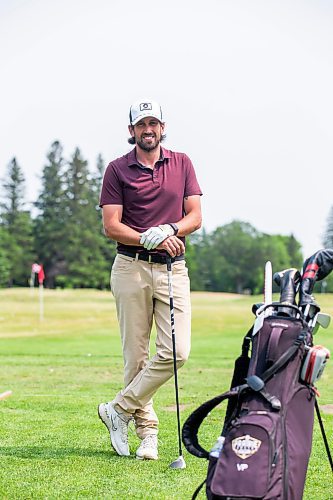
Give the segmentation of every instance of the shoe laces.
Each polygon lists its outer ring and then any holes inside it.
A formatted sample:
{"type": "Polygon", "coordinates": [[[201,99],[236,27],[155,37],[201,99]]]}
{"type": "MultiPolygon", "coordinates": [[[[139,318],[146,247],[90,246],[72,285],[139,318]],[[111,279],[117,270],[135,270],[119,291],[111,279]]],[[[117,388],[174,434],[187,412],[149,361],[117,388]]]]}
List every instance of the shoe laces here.
{"type": "Polygon", "coordinates": [[[141,447],[144,448],[157,448],[157,436],[155,435],[148,435],[142,440],[141,447]]]}
{"type": "Polygon", "coordinates": [[[132,417],[127,418],[122,416],[118,414],[118,419],[121,430],[121,440],[125,443],[127,444],[128,442],[128,431],[129,425],[133,419],[132,417]]]}

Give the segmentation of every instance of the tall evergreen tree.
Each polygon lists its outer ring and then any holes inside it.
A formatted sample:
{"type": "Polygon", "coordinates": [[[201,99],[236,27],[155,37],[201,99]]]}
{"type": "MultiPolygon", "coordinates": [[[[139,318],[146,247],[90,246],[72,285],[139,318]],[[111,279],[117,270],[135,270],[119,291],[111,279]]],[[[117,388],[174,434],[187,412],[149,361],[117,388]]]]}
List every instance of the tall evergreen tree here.
{"type": "Polygon", "coordinates": [[[8,245],[8,240],[9,236],[7,231],[4,227],[0,225],[0,287],[7,287],[10,282],[10,259],[8,245]]]}
{"type": "Polygon", "coordinates": [[[96,168],[93,174],[93,189],[95,193],[97,203],[98,205],[98,202],[101,190],[105,165],[103,158],[101,154],[97,155],[96,168]]]}
{"type": "Polygon", "coordinates": [[[7,176],[3,179],[2,188],[3,198],[0,205],[2,213],[2,222],[8,227],[12,225],[16,221],[18,213],[21,211],[24,205],[25,183],[24,175],[21,168],[17,162],[16,158],[14,157],[7,166],[7,176]]]}
{"type": "Polygon", "coordinates": [[[106,260],[104,251],[106,246],[105,238],[101,230],[101,217],[98,208],[98,198],[96,194],[96,183],[89,171],[87,161],[83,159],[80,150],[76,148],[66,172],[67,220],[65,224],[66,230],[66,260],[68,267],[68,276],[66,280],[67,284],[74,287],[90,287],[103,288],[108,284],[109,264],[106,260]]]}
{"type": "Polygon", "coordinates": [[[64,240],[65,242],[66,199],[63,182],[64,169],[63,148],[58,140],[52,143],[49,153],[47,155],[47,162],[43,169],[42,178],[42,189],[38,199],[35,205],[38,210],[38,214],[35,220],[34,229],[36,250],[38,257],[38,261],[44,265],[45,273],[46,277],[45,282],[46,286],[53,287],[55,286],[57,274],[67,274],[67,267],[65,259],[64,240]]]}
{"type": "Polygon", "coordinates": [[[99,205],[99,201],[105,167],[105,163],[101,154],[97,156],[96,168],[93,174],[93,194],[96,205],[97,228],[96,237],[98,240],[99,253],[101,257],[99,268],[99,287],[102,288],[109,287],[111,266],[116,254],[116,242],[109,239],[105,236],[102,224],[102,211],[99,205]]]}
{"type": "Polygon", "coordinates": [[[9,262],[9,278],[8,283],[10,286],[15,285],[27,285],[31,267],[34,257],[33,250],[33,244],[32,221],[30,212],[25,209],[25,202],[24,198],[25,190],[25,179],[21,168],[17,162],[16,158],[13,158],[7,168],[7,174],[2,183],[2,201],[0,205],[1,217],[1,223],[6,235],[6,244],[5,253],[9,262]]]}

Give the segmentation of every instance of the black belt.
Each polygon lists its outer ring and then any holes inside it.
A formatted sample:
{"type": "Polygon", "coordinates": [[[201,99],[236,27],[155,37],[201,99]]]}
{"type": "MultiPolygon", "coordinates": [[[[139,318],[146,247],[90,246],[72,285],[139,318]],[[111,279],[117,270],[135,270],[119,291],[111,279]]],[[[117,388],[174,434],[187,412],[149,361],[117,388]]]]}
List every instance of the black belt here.
{"type": "MultiPolygon", "coordinates": [[[[142,260],[151,263],[167,264],[167,259],[166,255],[156,253],[142,252],[134,252],[119,250],[118,253],[119,254],[127,256],[137,260],[142,260]]],[[[180,261],[185,259],[185,255],[182,255],[171,258],[171,262],[180,261]]]]}

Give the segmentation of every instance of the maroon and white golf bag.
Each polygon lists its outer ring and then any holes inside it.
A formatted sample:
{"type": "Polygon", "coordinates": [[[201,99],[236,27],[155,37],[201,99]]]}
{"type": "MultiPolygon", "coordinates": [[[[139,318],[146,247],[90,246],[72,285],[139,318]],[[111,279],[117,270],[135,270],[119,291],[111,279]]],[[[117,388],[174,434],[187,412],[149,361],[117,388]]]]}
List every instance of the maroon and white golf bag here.
{"type": "MultiPolygon", "coordinates": [[[[301,500],[311,451],[315,405],[320,419],[314,383],[320,377],[329,354],[327,349],[313,347],[313,335],[315,319],[319,312],[319,306],[312,300],[312,318],[304,315],[302,308],[304,304],[309,314],[309,300],[301,306],[302,296],[298,307],[295,302],[295,294],[302,284],[302,278],[299,272],[293,269],[279,273],[273,277],[281,288],[280,302],[253,306],[256,317],[255,323],[243,340],[242,353],[236,361],[230,390],[204,403],[187,418],[182,431],[183,442],[187,450],[195,456],[209,459],[207,477],[194,494],[194,499],[205,482],[207,499],[262,499],[301,500]],[[198,442],[199,427],[209,412],[223,401],[227,401],[227,406],[223,429],[215,447],[209,453],[198,442]]],[[[307,297],[311,296],[313,285],[306,288],[307,297]]],[[[332,458],[327,444],[326,448],[332,468],[332,458]]]]}

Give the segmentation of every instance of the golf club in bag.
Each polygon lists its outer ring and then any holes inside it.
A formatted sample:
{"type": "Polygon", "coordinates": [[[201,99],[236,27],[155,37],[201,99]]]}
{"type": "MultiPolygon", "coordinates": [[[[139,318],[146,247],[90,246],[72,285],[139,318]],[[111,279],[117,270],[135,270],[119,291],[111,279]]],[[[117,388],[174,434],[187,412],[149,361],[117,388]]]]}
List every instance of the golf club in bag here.
{"type": "Polygon", "coordinates": [[[173,297],[172,274],[172,263],[171,258],[168,254],[167,259],[168,288],[169,292],[170,318],[172,342],[173,356],[174,377],[175,385],[176,409],[177,413],[177,421],[178,441],[179,457],[170,464],[170,468],[177,469],[182,469],[186,468],[186,464],[183,457],[182,448],[181,434],[180,415],[179,396],[178,383],[177,368],[176,359],[177,361],[176,352],[176,337],[175,332],[174,309],[173,297]]]}
{"type": "MultiPolygon", "coordinates": [[[[318,394],[314,384],[322,374],[329,355],[328,349],[313,345],[313,336],[319,324],[328,327],[329,317],[319,312],[319,306],[311,295],[316,281],[325,278],[333,268],[333,250],[321,250],[305,261],[302,274],[293,268],[274,274],[274,281],[280,286],[280,302],[255,304],[252,309],[256,317],[254,324],[244,337],[241,355],[236,359],[230,390],[204,403],[187,418],[182,430],[182,439],[187,450],[194,456],[209,459],[206,478],[191,497],[195,499],[205,482],[207,499],[265,499],[298,500],[302,498],[309,458],[311,451],[315,406],[321,428],[322,424],[316,398],[318,394]],[[221,433],[210,452],[201,446],[198,439],[199,428],[208,414],[223,401],[228,401],[221,433]],[[299,304],[296,303],[296,296],[299,291],[299,304]]],[[[333,473],[332,459],[325,433],[322,428],[325,445],[331,468],[333,473]]],[[[271,267],[266,267],[266,274],[271,272],[271,267]]],[[[272,278],[265,276],[265,284],[272,278]]]]}

